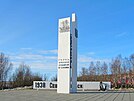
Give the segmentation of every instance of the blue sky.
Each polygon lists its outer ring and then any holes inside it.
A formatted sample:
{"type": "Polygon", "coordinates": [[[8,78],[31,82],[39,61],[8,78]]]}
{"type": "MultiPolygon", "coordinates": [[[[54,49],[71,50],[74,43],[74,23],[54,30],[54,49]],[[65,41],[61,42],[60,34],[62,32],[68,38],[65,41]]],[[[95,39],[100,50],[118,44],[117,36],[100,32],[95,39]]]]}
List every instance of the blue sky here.
{"type": "Polygon", "coordinates": [[[78,44],[78,71],[83,67],[88,67],[90,61],[98,61],[96,60],[105,61],[110,61],[111,59],[121,53],[123,57],[128,56],[134,52],[134,44],[133,46],[134,40],[134,1],[132,0],[85,0],[81,1],[71,0],[0,0],[0,52],[3,52],[10,57],[10,59],[14,64],[15,69],[22,61],[31,66],[33,72],[37,72],[51,76],[55,75],[57,71],[56,62],[57,64],[57,52],[58,30],[57,31],[58,23],[59,18],[71,16],[72,13],[75,12],[78,18],[78,29],[79,33],[78,44]]]}

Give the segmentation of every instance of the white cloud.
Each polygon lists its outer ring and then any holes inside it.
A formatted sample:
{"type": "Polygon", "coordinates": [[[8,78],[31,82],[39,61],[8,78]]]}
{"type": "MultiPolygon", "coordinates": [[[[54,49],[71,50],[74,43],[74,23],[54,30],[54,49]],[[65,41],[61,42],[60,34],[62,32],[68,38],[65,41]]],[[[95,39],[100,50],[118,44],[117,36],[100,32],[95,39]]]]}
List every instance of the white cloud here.
{"type": "Polygon", "coordinates": [[[81,62],[87,63],[85,62],[88,62],[89,63],[93,61],[94,62],[100,61],[101,62],[110,62],[112,60],[110,59],[106,59],[96,58],[90,57],[86,55],[79,55],[78,58],[78,62],[82,63],[81,62]]]}
{"type": "Polygon", "coordinates": [[[29,53],[29,49],[24,49],[24,52],[22,47],[20,52],[19,50],[19,53],[12,53],[10,54],[10,58],[12,62],[13,63],[15,68],[17,67],[23,62],[28,65],[33,69],[41,69],[45,70],[50,71],[56,70],[57,66],[57,56],[54,54],[58,51],[56,50],[46,50],[46,54],[41,54],[38,52],[42,50],[30,50],[31,52],[29,53]]]}
{"type": "Polygon", "coordinates": [[[39,53],[44,54],[57,54],[58,51],[56,49],[54,50],[45,50],[39,51],[39,53]]]}
{"type": "Polygon", "coordinates": [[[20,54],[16,55],[12,55],[9,57],[13,60],[32,60],[30,61],[37,60],[44,60],[48,59],[55,60],[57,59],[57,56],[46,56],[38,54],[20,54]]]}
{"type": "MultiPolygon", "coordinates": [[[[43,72],[50,72],[51,74],[51,71],[56,71],[57,69],[57,62],[47,62],[35,61],[31,61],[29,62],[24,62],[25,64],[29,65],[32,70],[36,69],[37,70],[44,70],[41,72],[45,71],[43,72]]],[[[13,61],[15,62],[12,62],[14,66],[14,69],[18,67],[19,67],[19,66],[22,62],[17,61],[13,61]]]]}
{"type": "Polygon", "coordinates": [[[80,70],[80,68],[84,67],[88,68],[90,64],[90,62],[95,62],[100,61],[102,63],[103,62],[110,63],[111,59],[103,58],[94,58],[87,55],[79,55],[78,58],[78,70],[80,70]]]}
{"type": "Polygon", "coordinates": [[[12,61],[14,67],[18,67],[22,62],[16,61],[12,61]]]}
{"type": "Polygon", "coordinates": [[[32,48],[19,48],[22,50],[32,50],[32,48]]]}
{"type": "Polygon", "coordinates": [[[88,55],[95,55],[95,52],[88,52],[88,55]]]}
{"type": "Polygon", "coordinates": [[[29,65],[33,68],[41,69],[48,70],[52,70],[57,69],[57,63],[56,62],[50,63],[52,62],[47,63],[39,62],[35,62],[33,63],[29,63],[29,65]]]}
{"type": "MultiPolygon", "coordinates": [[[[46,73],[46,71],[52,73],[50,72],[55,71],[56,73],[57,69],[57,50],[30,50],[31,51],[29,54],[29,50],[26,51],[25,49],[24,51],[20,51],[20,53],[13,53],[9,55],[12,62],[13,62],[14,66],[14,67],[18,67],[20,63],[21,64],[23,62],[31,67],[32,70],[36,69],[40,70],[44,70],[46,73]]],[[[85,54],[78,55],[78,73],[79,71],[82,67],[84,67],[88,68],[91,61],[95,62],[100,61],[100,62],[104,62],[104,61],[108,63],[109,62],[112,60],[108,59],[94,58],[90,55],[92,54],[93,55],[96,53],[92,52],[89,52],[85,54]]]]}
{"type": "Polygon", "coordinates": [[[21,60],[33,60],[44,59],[44,56],[35,54],[21,54],[17,55],[11,56],[11,60],[12,59],[18,60],[16,59],[21,60]]]}
{"type": "Polygon", "coordinates": [[[110,63],[111,59],[105,58],[94,58],[90,56],[86,55],[79,55],[78,58],[78,65],[77,70],[78,68],[78,73],[79,73],[82,67],[89,68],[90,62],[95,62],[100,61],[101,63],[106,62],[106,63],[110,63]]]}

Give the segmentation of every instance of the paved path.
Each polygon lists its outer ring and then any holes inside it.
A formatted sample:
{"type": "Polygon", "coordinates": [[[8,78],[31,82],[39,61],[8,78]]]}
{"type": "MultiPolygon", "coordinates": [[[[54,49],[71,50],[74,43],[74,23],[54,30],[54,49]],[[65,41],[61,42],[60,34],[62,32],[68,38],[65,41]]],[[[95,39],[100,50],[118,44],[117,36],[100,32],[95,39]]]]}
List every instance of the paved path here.
{"type": "Polygon", "coordinates": [[[56,91],[52,91],[40,90],[36,91],[38,90],[13,90],[11,91],[0,91],[0,101],[134,101],[134,91],[130,90],[124,91],[126,90],[122,91],[104,91],[106,92],[98,91],[94,91],[82,92],[78,91],[80,92],[73,94],[57,94],[56,91]]]}

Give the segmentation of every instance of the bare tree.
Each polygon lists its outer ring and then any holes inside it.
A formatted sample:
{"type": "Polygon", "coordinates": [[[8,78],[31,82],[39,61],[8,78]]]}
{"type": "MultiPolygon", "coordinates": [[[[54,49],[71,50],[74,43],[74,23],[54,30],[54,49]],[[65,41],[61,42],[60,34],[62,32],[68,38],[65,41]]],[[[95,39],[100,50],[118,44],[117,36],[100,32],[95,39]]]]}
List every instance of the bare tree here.
{"type": "Polygon", "coordinates": [[[87,67],[83,67],[80,72],[80,74],[78,78],[79,81],[92,81],[96,80],[103,81],[101,80],[110,81],[112,83],[112,87],[119,87],[117,88],[124,87],[133,87],[134,89],[134,54],[133,54],[128,58],[122,58],[121,55],[119,55],[113,59],[112,60],[109,66],[105,61],[104,63],[100,63],[100,61],[97,61],[95,65],[95,62],[91,62],[89,67],[88,72],[86,68],[87,67]],[[110,74],[108,71],[109,69],[111,72],[110,74]]]}
{"type": "Polygon", "coordinates": [[[92,63],[91,61],[89,68],[89,72],[90,78],[91,80],[95,80],[96,82],[96,68],[93,61],[92,63]]]}
{"type": "Polygon", "coordinates": [[[130,66],[130,62],[128,58],[124,58],[122,62],[122,74],[127,75],[127,74],[129,71],[130,66]]]}
{"type": "Polygon", "coordinates": [[[40,74],[38,73],[33,73],[32,76],[32,82],[35,81],[42,81],[42,78],[40,74]]]}
{"type": "Polygon", "coordinates": [[[88,75],[88,69],[84,67],[83,66],[80,72],[80,76],[83,76],[88,75]]]}
{"type": "Polygon", "coordinates": [[[102,71],[103,80],[106,81],[107,80],[106,76],[107,78],[108,70],[108,64],[107,66],[106,62],[104,62],[101,67],[102,71]]]}
{"type": "Polygon", "coordinates": [[[84,67],[82,67],[80,72],[80,76],[78,77],[78,81],[88,81],[89,79],[89,74],[88,76],[89,72],[88,74],[88,69],[84,67]]]}
{"type": "MultiPolygon", "coordinates": [[[[14,83],[14,85],[17,87],[23,87],[25,85],[24,82],[25,84],[24,80],[25,82],[28,77],[25,78],[25,74],[28,68],[28,66],[23,63],[18,66],[20,67],[18,67],[13,75],[14,79],[13,77],[14,83]]],[[[26,74],[29,75],[31,74],[26,74]]],[[[28,69],[28,71],[29,71],[29,70],[28,69]]]]}
{"type": "Polygon", "coordinates": [[[134,88],[134,54],[131,55],[129,60],[130,60],[129,73],[129,84],[132,85],[130,86],[134,88]]]}
{"type": "Polygon", "coordinates": [[[11,85],[14,87],[21,87],[28,86],[32,86],[34,79],[35,81],[38,80],[38,81],[42,80],[41,76],[38,74],[37,73],[33,74],[31,71],[29,66],[23,63],[21,64],[20,64],[18,68],[16,70],[12,77],[13,84],[11,85]]]}
{"type": "Polygon", "coordinates": [[[100,61],[97,61],[96,64],[96,72],[98,76],[101,74],[101,65],[100,61]]]}
{"type": "Polygon", "coordinates": [[[51,81],[57,81],[57,74],[51,78],[51,81]]]}
{"type": "Polygon", "coordinates": [[[95,62],[91,62],[89,68],[89,74],[92,75],[96,75],[96,69],[94,63],[95,62]]]}
{"type": "Polygon", "coordinates": [[[0,82],[1,80],[0,88],[2,88],[3,89],[5,85],[6,87],[6,82],[8,78],[9,72],[10,72],[13,65],[11,65],[13,64],[9,62],[9,57],[5,56],[5,54],[4,53],[0,53],[0,82]]]}
{"type": "Polygon", "coordinates": [[[134,55],[133,53],[130,57],[130,61],[132,65],[132,70],[134,75],[134,55]]]}
{"type": "Polygon", "coordinates": [[[114,59],[113,59],[111,63],[111,67],[110,70],[111,68],[112,77],[113,78],[111,78],[115,87],[117,87],[117,83],[119,78],[121,78],[121,65],[122,61],[121,63],[122,59],[120,55],[118,56],[114,59]]]}
{"type": "Polygon", "coordinates": [[[97,80],[99,80],[100,82],[101,76],[101,62],[99,61],[97,61],[95,67],[96,65],[96,70],[97,80]]]}
{"type": "Polygon", "coordinates": [[[48,76],[45,74],[44,73],[43,80],[46,81],[48,80],[48,76]]]}

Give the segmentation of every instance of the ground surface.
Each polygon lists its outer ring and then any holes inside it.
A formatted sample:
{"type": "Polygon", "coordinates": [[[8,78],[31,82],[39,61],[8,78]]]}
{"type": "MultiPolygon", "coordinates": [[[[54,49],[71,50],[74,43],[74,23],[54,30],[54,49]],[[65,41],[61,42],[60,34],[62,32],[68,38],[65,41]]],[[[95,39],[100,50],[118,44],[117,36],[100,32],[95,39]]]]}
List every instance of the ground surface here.
{"type": "Polygon", "coordinates": [[[11,91],[0,91],[0,101],[134,101],[134,91],[131,90],[127,91],[129,90],[125,91],[127,90],[119,91],[104,91],[106,92],[98,91],[89,91],[81,92],[81,91],[77,93],[73,94],[57,94],[57,92],[55,91],[37,90],[39,91],[35,90],[13,90],[11,91]]]}

